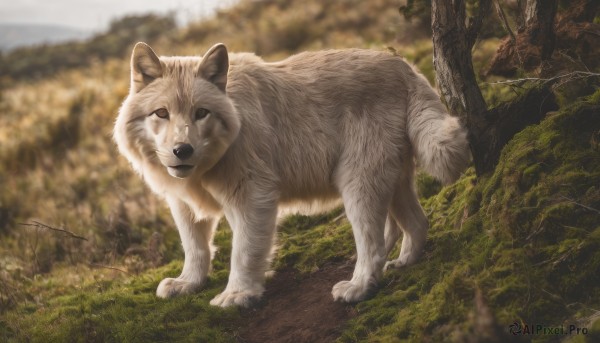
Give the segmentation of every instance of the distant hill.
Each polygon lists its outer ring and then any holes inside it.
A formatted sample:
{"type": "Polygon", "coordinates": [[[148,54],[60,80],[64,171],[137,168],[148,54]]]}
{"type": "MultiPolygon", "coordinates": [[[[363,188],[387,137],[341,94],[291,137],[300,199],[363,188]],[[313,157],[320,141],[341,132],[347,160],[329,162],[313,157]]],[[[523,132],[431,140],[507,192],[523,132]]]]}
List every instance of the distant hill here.
{"type": "Polygon", "coordinates": [[[46,43],[51,44],[68,41],[81,40],[86,39],[92,36],[93,32],[56,25],[19,24],[4,24],[0,23],[0,51],[7,51],[18,47],[43,44],[46,43]]]}
{"type": "MultiPolygon", "coordinates": [[[[134,43],[138,41],[153,42],[159,37],[170,40],[176,28],[176,22],[172,15],[160,16],[152,14],[127,16],[113,21],[106,32],[90,34],[87,39],[83,42],[85,32],[80,31],[79,41],[72,38],[68,41],[26,46],[15,48],[5,53],[0,54],[0,88],[11,84],[14,80],[25,79],[39,79],[56,73],[61,70],[77,68],[88,65],[92,60],[102,61],[112,57],[121,57],[129,53],[134,43]]],[[[48,27],[46,35],[58,40],[59,34],[52,33],[55,28],[48,27]]],[[[19,33],[24,33],[24,29],[19,33]]]]}

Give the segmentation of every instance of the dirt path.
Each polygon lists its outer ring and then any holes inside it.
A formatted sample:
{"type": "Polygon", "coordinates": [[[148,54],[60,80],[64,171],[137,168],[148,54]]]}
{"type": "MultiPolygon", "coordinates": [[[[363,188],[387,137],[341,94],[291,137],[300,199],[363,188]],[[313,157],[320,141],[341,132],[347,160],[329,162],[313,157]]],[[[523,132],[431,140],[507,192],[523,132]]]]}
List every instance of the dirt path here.
{"type": "Polygon", "coordinates": [[[325,266],[318,271],[308,275],[303,275],[292,269],[288,269],[277,272],[273,278],[267,282],[265,295],[262,302],[253,308],[243,311],[241,327],[239,332],[238,341],[243,343],[274,342],[282,343],[289,342],[331,342],[338,338],[346,322],[357,314],[353,306],[332,301],[331,289],[334,284],[342,280],[349,279],[352,274],[352,264],[336,264],[325,266]]]}

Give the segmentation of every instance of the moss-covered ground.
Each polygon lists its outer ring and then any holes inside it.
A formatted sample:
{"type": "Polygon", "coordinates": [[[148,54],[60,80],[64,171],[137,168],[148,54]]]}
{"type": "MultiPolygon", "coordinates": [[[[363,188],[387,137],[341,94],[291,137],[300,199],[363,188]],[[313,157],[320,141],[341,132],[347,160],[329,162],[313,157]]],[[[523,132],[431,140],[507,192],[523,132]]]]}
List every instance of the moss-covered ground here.
{"type": "Polygon", "coordinates": [[[225,268],[227,251],[226,246],[230,239],[229,231],[222,229],[217,234],[216,243],[225,247],[215,258],[215,271],[203,292],[196,295],[169,300],[158,299],[154,294],[157,285],[164,277],[178,275],[182,265],[180,261],[133,276],[118,270],[102,269],[90,269],[84,266],[78,267],[79,277],[73,276],[72,266],[65,273],[55,272],[49,277],[30,280],[28,293],[38,293],[39,296],[18,306],[15,310],[7,313],[0,321],[0,341],[69,342],[169,342],[179,341],[198,342],[215,342],[232,341],[232,324],[238,312],[234,309],[224,310],[210,306],[207,302],[222,289],[227,279],[225,268]]]}
{"type": "Polygon", "coordinates": [[[539,125],[532,126],[517,135],[504,149],[500,163],[492,176],[476,180],[471,170],[458,182],[425,200],[424,207],[429,215],[431,227],[425,256],[420,263],[397,272],[387,274],[381,289],[373,299],[357,305],[360,315],[351,325],[341,340],[392,341],[398,339],[417,341],[467,341],[471,338],[501,341],[512,324],[567,328],[571,325],[588,329],[590,334],[577,336],[536,335],[523,337],[537,341],[555,341],[569,338],[592,341],[597,339],[600,314],[600,159],[600,93],[553,113],[539,125]],[[482,316],[487,317],[488,325],[482,322],[482,316]]]}
{"type": "MultiPolygon", "coordinates": [[[[339,341],[502,341],[516,338],[509,335],[509,325],[541,325],[551,328],[561,327],[568,331],[570,325],[586,329],[587,335],[544,335],[516,336],[527,341],[556,341],[565,339],[594,342],[600,334],[600,138],[600,96],[599,92],[549,115],[541,124],[528,128],[514,137],[504,150],[500,162],[493,175],[477,180],[471,169],[456,183],[440,190],[424,176],[419,179],[425,191],[422,199],[431,227],[424,257],[416,265],[387,273],[373,298],[355,305],[357,316],[347,324],[339,341]]],[[[39,294],[0,316],[0,341],[63,342],[236,341],[242,323],[238,309],[221,310],[208,305],[208,301],[226,285],[230,232],[224,222],[217,232],[216,243],[220,248],[215,258],[213,271],[205,289],[194,295],[168,300],[154,297],[155,287],[163,277],[177,275],[182,262],[176,262],[135,275],[108,269],[92,269],[81,266],[78,274],[56,271],[49,277],[31,279],[23,283],[29,294],[39,294]]],[[[340,209],[329,214],[313,217],[293,216],[280,224],[279,251],[274,263],[275,269],[295,268],[299,275],[308,275],[325,264],[349,260],[354,252],[351,230],[340,209]]]]}

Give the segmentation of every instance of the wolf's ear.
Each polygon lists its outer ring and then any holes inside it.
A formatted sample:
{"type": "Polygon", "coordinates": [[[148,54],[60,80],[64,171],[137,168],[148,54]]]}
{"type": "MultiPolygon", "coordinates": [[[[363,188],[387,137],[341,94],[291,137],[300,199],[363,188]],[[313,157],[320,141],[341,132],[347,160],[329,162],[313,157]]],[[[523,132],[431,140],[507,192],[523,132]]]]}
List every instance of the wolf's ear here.
{"type": "Polygon", "coordinates": [[[205,55],[199,65],[197,74],[201,77],[217,86],[221,91],[225,92],[229,67],[229,62],[227,49],[224,44],[219,43],[211,47],[205,55]]]}
{"type": "Polygon", "coordinates": [[[161,62],[150,46],[143,42],[139,42],[134,47],[131,59],[131,84],[132,90],[136,93],[140,91],[154,80],[157,78],[161,77],[163,72],[161,62]]]}

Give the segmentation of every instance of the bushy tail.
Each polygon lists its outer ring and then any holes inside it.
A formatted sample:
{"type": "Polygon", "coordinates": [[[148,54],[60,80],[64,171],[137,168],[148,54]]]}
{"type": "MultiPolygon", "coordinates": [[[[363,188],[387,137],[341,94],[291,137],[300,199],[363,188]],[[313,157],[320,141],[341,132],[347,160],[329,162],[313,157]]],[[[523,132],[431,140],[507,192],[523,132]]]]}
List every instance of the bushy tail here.
{"type": "Polygon", "coordinates": [[[467,132],[461,125],[458,118],[450,116],[436,93],[424,78],[418,77],[408,101],[407,125],[408,135],[411,143],[419,166],[444,184],[448,184],[454,182],[468,165],[470,161],[470,151],[467,138],[467,132]]]}

